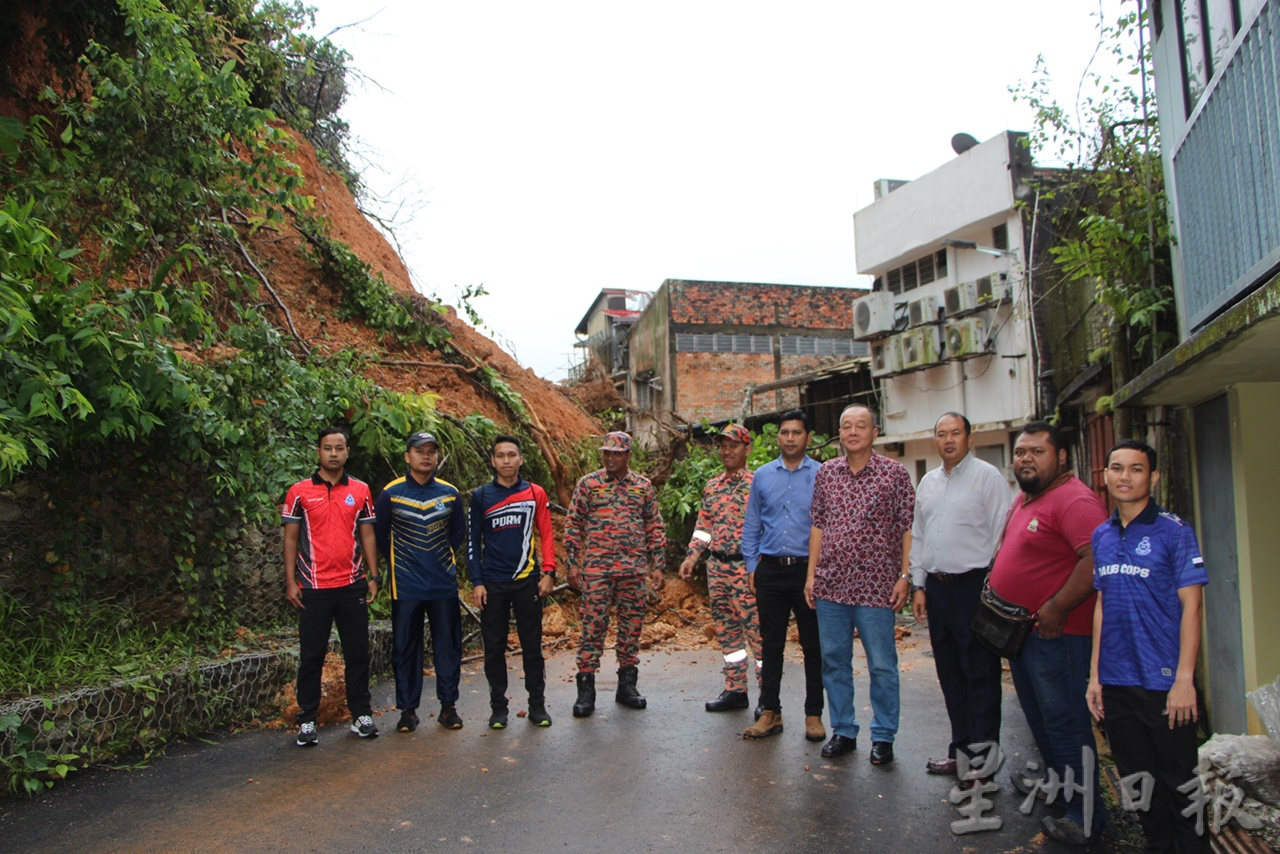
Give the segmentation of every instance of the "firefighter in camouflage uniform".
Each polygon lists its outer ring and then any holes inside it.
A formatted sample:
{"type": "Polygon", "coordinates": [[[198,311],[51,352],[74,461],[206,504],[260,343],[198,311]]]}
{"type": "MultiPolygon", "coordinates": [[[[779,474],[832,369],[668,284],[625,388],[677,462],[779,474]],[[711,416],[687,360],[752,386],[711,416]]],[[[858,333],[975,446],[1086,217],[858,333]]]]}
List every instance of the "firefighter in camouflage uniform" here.
{"type": "Polygon", "coordinates": [[[575,717],[591,716],[595,703],[595,678],[607,634],[611,604],[617,611],[616,657],[619,668],[616,702],[640,710],[648,704],[637,688],[640,636],[646,609],[645,577],[648,573],[653,589],[661,590],[664,583],[662,567],[666,533],[651,482],[629,469],[631,438],[626,432],[610,432],[601,448],[603,468],[582,477],[575,487],[566,524],[564,542],[570,585],[581,591],[581,631],[577,680],[578,696],[572,710],[575,717]]]}
{"type": "Polygon", "coordinates": [[[724,658],[725,687],[719,696],[705,704],[706,711],[714,712],[748,708],[748,661],[754,662],[753,672],[759,680],[761,640],[754,595],[750,589],[741,545],[742,527],[753,476],[746,464],[752,441],[750,432],[742,425],[730,424],[717,436],[719,454],[726,471],[709,479],[704,489],[696,526],[680,571],[681,578],[690,579],[697,561],[706,554],[708,589],[712,613],[724,658]]]}

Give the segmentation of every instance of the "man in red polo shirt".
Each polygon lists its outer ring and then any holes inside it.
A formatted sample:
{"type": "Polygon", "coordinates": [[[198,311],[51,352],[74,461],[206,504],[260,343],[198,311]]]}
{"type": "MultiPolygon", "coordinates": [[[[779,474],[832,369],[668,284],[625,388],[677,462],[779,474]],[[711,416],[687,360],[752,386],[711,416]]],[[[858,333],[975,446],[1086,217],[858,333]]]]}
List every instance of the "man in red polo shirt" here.
{"type": "Polygon", "coordinates": [[[378,579],[373,504],[367,484],[345,474],[349,438],[341,428],[329,427],[320,432],[318,446],[319,467],[312,476],[291,486],[282,508],[286,598],[299,612],[299,662],[296,693],[299,706],[297,744],[306,747],[317,744],[316,722],[321,696],[321,676],[331,628],[336,623],[344,658],[347,703],[352,715],[351,731],[363,738],[378,736],[372,719],[369,667],[368,603],[376,595],[378,579]]]}
{"type": "MultiPolygon", "coordinates": [[[[1049,837],[1066,844],[1083,845],[1100,834],[1106,818],[1099,784],[1091,717],[1085,699],[1089,680],[1094,606],[1092,532],[1108,518],[1099,498],[1069,469],[1064,441],[1057,428],[1041,420],[1025,425],[1014,444],[1014,471],[1023,493],[1014,501],[989,580],[992,591],[1038,615],[1037,629],[1028,637],[1021,656],[1009,666],[1018,698],[1045,764],[1062,781],[1070,769],[1076,786],[1084,786],[1085,792],[1061,793],[1067,799],[1065,818],[1044,817],[1041,824],[1049,837]]],[[[1027,780],[1015,770],[1013,784],[1030,797],[1032,787],[1046,788],[1041,781],[1027,780]]]]}

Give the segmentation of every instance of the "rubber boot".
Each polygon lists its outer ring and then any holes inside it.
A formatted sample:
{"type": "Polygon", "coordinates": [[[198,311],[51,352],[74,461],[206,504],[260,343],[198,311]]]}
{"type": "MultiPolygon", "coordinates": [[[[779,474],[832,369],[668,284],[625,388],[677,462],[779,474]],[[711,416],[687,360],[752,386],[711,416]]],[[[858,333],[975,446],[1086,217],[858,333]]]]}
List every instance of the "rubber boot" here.
{"type": "Polygon", "coordinates": [[[574,717],[581,718],[590,716],[594,712],[596,695],[595,686],[595,674],[591,672],[579,672],[576,678],[578,693],[577,699],[573,706],[572,711],[574,717]]]}
{"type": "Polygon", "coordinates": [[[618,673],[618,686],[616,696],[616,702],[634,709],[646,709],[647,701],[637,690],[638,669],[635,665],[619,668],[618,673]]]}

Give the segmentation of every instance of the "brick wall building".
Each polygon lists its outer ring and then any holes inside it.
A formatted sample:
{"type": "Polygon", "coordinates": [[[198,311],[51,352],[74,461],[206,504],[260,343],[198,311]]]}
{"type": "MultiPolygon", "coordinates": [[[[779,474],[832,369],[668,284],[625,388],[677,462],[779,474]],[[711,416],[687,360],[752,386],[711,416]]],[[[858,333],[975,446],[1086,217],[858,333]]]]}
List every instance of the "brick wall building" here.
{"type": "Polygon", "coordinates": [[[631,365],[629,397],[637,411],[632,428],[641,436],[653,436],[662,424],[678,426],[779,412],[801,404],[801,384],[786,385],[754,394],[755,387],[814,372],[867,354],[866,345],[852,340],[851,318],[852,300],[866,292],[850,288],[750,283],[693,281],[666,279],[632,329],[630,339],[631,365]]]}

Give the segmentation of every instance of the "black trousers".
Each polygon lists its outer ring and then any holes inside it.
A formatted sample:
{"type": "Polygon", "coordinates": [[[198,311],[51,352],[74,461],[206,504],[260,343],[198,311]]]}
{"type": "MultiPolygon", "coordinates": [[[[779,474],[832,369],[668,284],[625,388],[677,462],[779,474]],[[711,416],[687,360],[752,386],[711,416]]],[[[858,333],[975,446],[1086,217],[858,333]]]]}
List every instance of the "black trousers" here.
{"type": "Polygon", "coordinates": [[[392,601],[392,619],[393,639],[392,662],[396,686],[396,707],[401,710],[414,710],[419,707],[423,687],[424,641],[424,617],[430,624],[433,664],[436,675],[436,696],[443,707],[454,706],[458,700],[461,669],[462,643],[460,605],[457,596],[444,599],[422,600],[396,599],[392,601]]]}
{"type": "Polygon", "coordinates": [[[299,661],[296,688],[299,711],[295,719],[298,724],[316,721],[321,698],[321,675],[332,627],[336,624],[344,658],[346,695],[348,707],[353,717],[371,714],[371,695],[369,685],[369,629],[368,608],[365,600],[368,590],[367,583],[362,582],[347,587],[315,590],[301,589],[303,608],[299,613],[299,661]]]}
{"type": "Polygon", "coordinates": [[[1140,809],[1138,815],[1145,837],[1145,850],[1153,852],[1210,852],[1210,840],[1207,826],[1202,834],[1196,834],[1196,814],[1186,817],[1181,814],[1191,803],[1187,794],[1177,789],[1195,778],[1198,759],[1197,728],[1194,723],[1181,725],[1171,730],[1164,712],[1168,693],[1143,688],[1103,685],[1104,720],[1108,742],[1119,773],[1123,778],[1144,772],[1151,775],[1151,799],[1146,809],[1140,809]]]}
{"type": "Polygon", "coordinates": [[[926,575],[925,592],[929,634],[938,678],[951,726],[951,740],[947,756],[954,759],[958,750],[971,757],[970,744],[999,743],[1001,729],[1002,661],[977,642],[971,629],[972,618],[978,606],[985,576],[982,571],[972,571],[951,580],[940,580],[933,574],[926,575]]]}
{"type": "Polygon", "coordinates": [[[481,613],[481,631],[484,649],[484,667],[490,690],[490,703],[493,708],[507,708],[508,673],[506,659],[506,650],[510,618],[513,612],[522,653],[525,684],[530,704],[542,704],[545,699],[544,659],[541,648],[543,603],[538,594],[538,577],[533,577],[514,583],[486,584],[487,601],[481,613]]]}
{"type": "Polygon", "coordinates": [[[803,651],[806,689],[804,706],[805,716],[821,716],[824,707],[821,652],[816,613],[805,601],[804,595],[807,567],[803,565],[785,567],[762,556],[754,574],[757,608],[761,632],[762,660],[760,684],[760,707],[781,713],[780,691],[784,652],[790,615],[795,614],[800,644],[803,651]]]}

